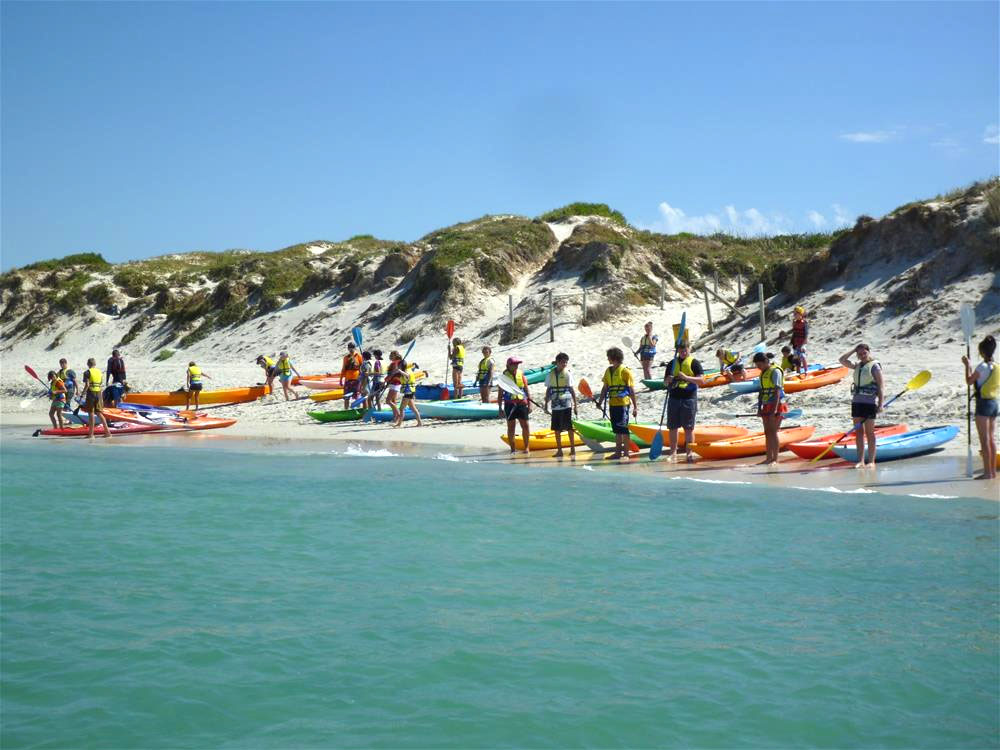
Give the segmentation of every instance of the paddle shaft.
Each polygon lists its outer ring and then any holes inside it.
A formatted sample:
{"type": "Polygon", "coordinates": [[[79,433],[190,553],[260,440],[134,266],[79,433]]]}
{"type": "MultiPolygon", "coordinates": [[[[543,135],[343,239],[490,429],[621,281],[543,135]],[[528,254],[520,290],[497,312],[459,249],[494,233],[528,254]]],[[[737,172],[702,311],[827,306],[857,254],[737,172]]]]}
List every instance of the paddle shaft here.
{"type": "MultiPolygon", "coordinates": [[[[811,459],[811,463],[819,460],[832,450],[836,442],[843,442],[865,424],[866,420],[856,424],[848,431],[844,435],[839,441],[832,442],[817,456],[811,459]]],[[[882,409],[883,413],[892,403],[910,390],[909,385],[883,405],[882,409]]],[[[861,460],[865,457],[861,456],[858,460],[861,460]]]]}

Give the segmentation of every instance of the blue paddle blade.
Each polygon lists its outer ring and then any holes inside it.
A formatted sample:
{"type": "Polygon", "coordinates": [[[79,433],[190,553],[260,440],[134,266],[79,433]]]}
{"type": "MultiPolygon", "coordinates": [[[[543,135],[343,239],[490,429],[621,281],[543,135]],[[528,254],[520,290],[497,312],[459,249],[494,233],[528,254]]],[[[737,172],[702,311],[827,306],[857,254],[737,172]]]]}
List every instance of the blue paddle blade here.
{"type": "Polygon", "coordinates": [[[403,360],[408,361],[409,356],[415,344],[415,340],[411,341],[403,356],[403,360]]]}
{"type": "Polygon", "coordinates": [[[354,342],[358,348],[361,348],[363,339],[362,331],[360,327],[354,327],[352,330],[352,337],[354,342]]]}
{"type": "Polygon", "coordinates": [[[663,432],[658,429],[653,438],[649,451],[649,460],[656,460],[662,452],[663,446],[663,432]]]}
{"type": "Polygon", "coordinates": [[[684,337],[686,325],[686,311],[683,311],[677,338],[675,342],[675,348],[680,346],[680,344],[684,341],[684,337]]]}
{"type": "Polygon", "coordinates": [[[367,397],[363,396],[350,403],[350,408],[357,408],[365,402],[367,397]]]}

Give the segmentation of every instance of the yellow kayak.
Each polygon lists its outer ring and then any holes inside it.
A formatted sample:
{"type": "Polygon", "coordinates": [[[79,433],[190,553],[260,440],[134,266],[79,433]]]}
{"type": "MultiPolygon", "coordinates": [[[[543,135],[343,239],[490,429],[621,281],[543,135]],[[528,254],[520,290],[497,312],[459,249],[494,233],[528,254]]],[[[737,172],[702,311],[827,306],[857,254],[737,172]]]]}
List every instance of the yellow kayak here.
{"type": "MultiPolygon", "coordinates": [[[[555,450],[557,446],[554,431],[550,429],[536,431],[529,433],[529,450],[555,450]]],[[[515,436],[515,448],[519,450],[524,450],[524,442],[519,430],[515,436]]],[[[570,448],[570,443],[568,431],[562,434],[562,444],[564,448],[570,448]]],[[[585,444],[578,433],[574,433],[575,438],[574,446],[581,446],[585,444]]],[[[509,440],[507,434],[502,434],[501,438],[503,442],[509,445],[509,440]]]]}
{"type": "Polygon", "coordinates": [[[343,388],[335,388],[335,389],[308,394],[310,399],[317,402],[322,402],[339,399],[343,398],[343,388]]]}

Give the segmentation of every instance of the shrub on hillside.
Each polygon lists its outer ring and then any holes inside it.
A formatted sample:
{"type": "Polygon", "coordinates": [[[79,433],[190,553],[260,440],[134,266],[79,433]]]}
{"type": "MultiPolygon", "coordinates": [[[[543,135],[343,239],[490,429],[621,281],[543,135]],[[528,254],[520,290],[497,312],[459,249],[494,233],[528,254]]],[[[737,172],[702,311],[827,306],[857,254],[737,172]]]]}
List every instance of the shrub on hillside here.
{"type": "Polygon", "coordinates": [[[112,266],[98,253],[87,252],[69,255],[59,259],[51,259],[37,262],[23,267],[23,270],[49,270],[53,271],[75,266],[80,266],[96,270],[108,269],[112,266]]]}
{"type": "Polygon", "coordinates": [[[597,203],[575,202],[542,214],[539,218],[544,221],[555,222],[574,216],[598,216],[607,218],[620,225],[627,226],[627,221],[622,213],[609,207],[607,204],[597,203]]]}

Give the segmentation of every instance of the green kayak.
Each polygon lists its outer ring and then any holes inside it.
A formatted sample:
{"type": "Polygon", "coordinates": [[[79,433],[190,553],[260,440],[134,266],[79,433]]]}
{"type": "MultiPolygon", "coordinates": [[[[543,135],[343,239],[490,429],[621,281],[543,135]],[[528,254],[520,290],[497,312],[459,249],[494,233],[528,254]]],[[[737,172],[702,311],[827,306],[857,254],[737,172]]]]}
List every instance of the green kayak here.
{"type": "MultiPolygon", "coordinates": [[[[662,377],[658,379],[644,379],[640,381],[651,391],[664,390],[664,384],[662,377]]],[[[719,373],[718,368],[703,370],[703,375],[707,376],[719,373]]]]}
{"type": "Polygon", "coordinates": [[[306,412],[312,417],[318,421],[323,422],[332,422],[351,421],[361,419],[365,412],[365,409],[347,409],[343,410],[319,411],[312,411],[306,412]]]}
{"type": "Polygon", "coordinates": [[[522,372],[528,385],[540,383],[544,381],[549,372],[554,368],[554,363],[522,371],[522,372]]]}
{"type": "MultiPolygon", "coordinates": [[[[611,424],[609,420],[573,420],[573,425],[575,429],[582,437],[601,442],[615,442],[615,435],[611,428],[611,424]]],[[[629,436],[639,447],[649,447],[649,443],[640,439],[634,435],[629,436]]],[[[648,426],[654,427],[658,427],[658,423],[648,423],[648,426]]]]}

